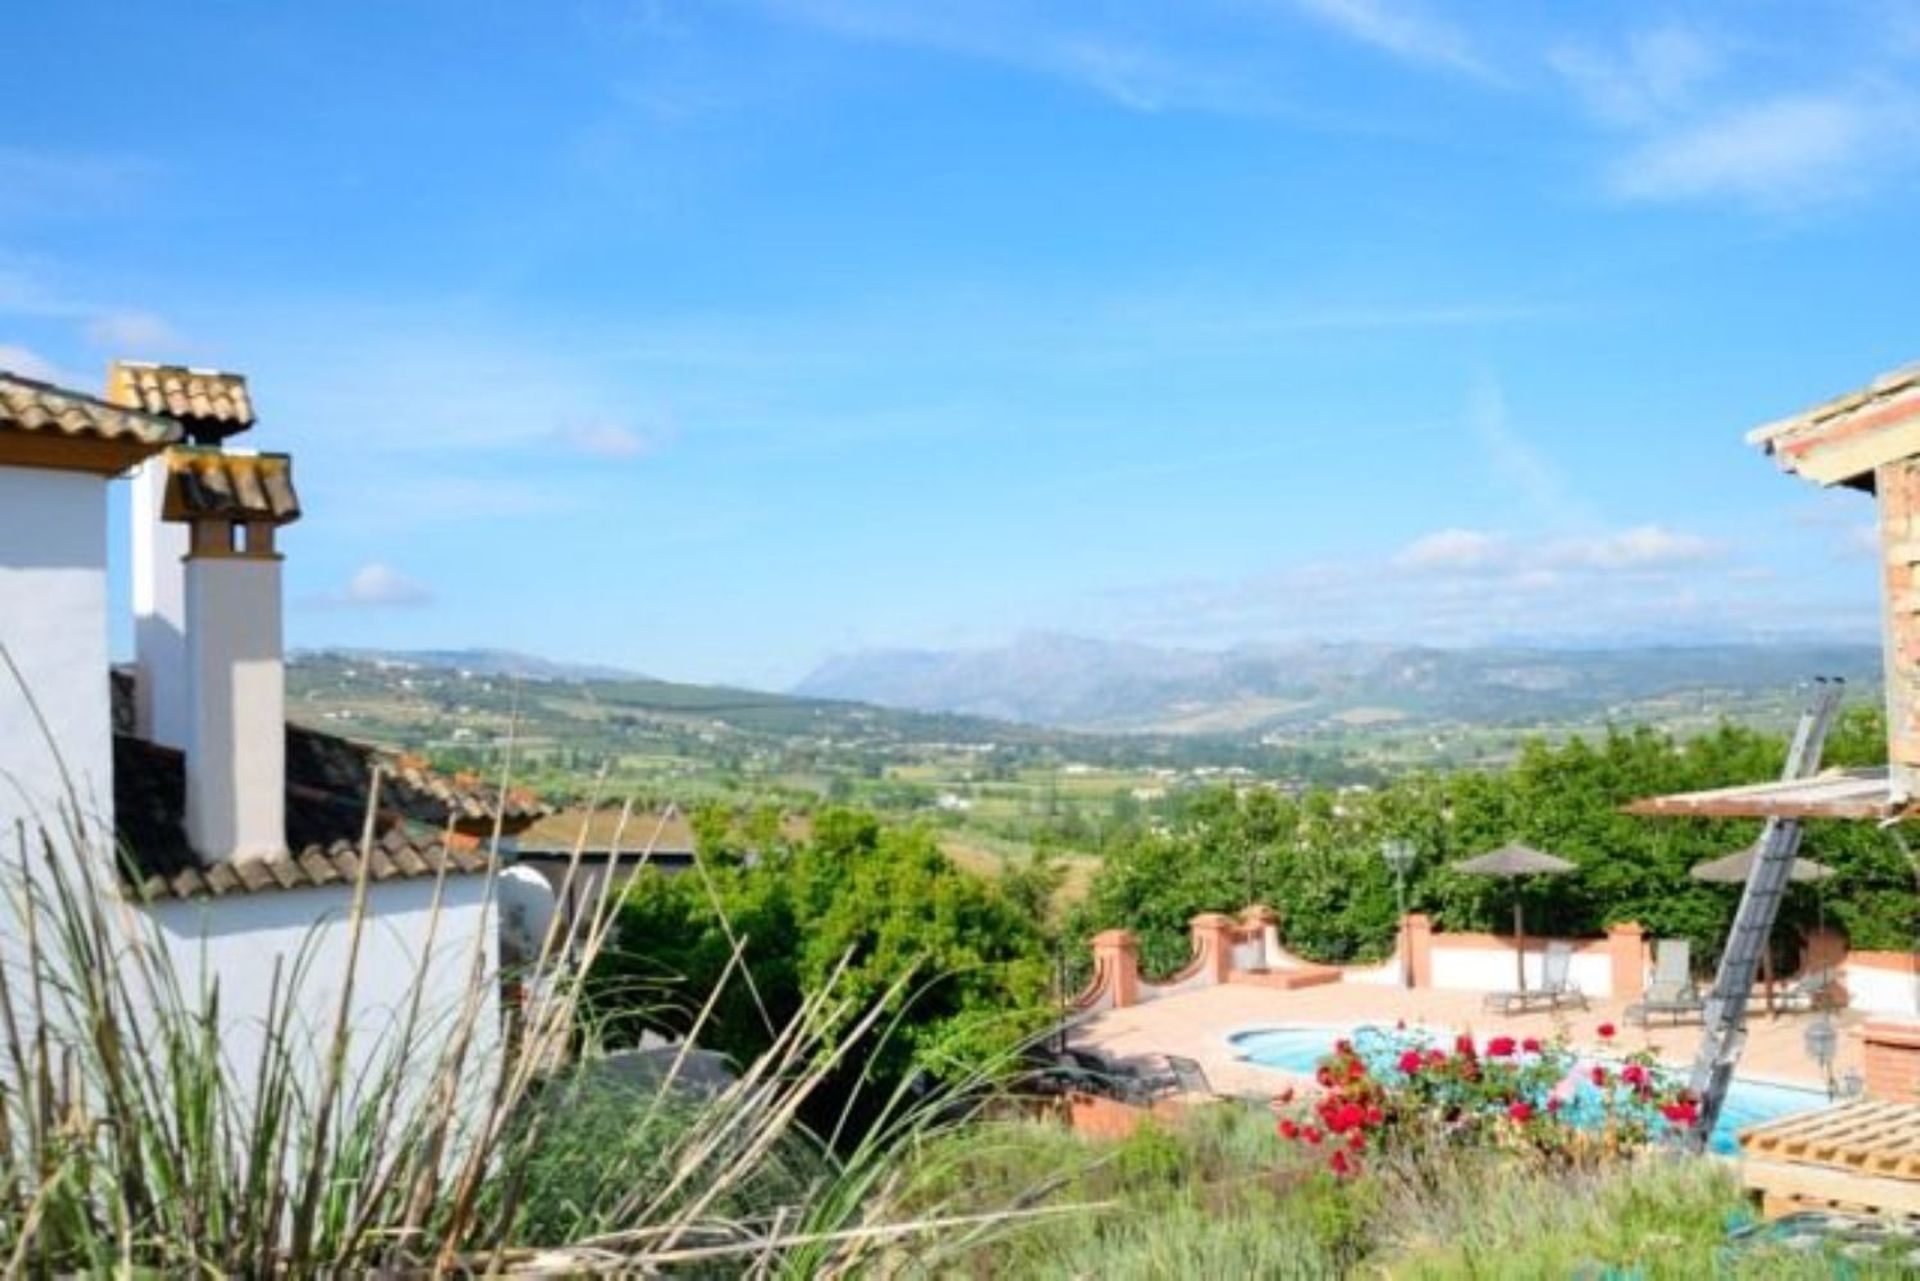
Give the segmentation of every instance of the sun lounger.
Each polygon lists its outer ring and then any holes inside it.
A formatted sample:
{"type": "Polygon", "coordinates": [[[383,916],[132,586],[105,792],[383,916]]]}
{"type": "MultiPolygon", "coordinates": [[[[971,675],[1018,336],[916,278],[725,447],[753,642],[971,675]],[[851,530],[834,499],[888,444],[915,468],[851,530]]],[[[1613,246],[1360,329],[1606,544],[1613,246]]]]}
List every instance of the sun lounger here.
{"type": "Polygon", "coordinates": [[[1184,1095],[1216,1098],[1221,1097],[1212,1085],[1201,1065],[1195,1059],[1165,1054],[1164,1058],[1178,1092],[1184,1095]]]}
{"type": "Polygon", "coordinates": [[[1837,973],[1831,967],[1806,972],[1794,980],[1778,998],[1783,1009],[1815,1011],[1836,1008],[1841,1004],[1842,996],[1837,973]]]}
{"type": "Polygon", "coordinates": [[[1148,1073],[1131,1064],[1111,1061],[1087,1051],[1068,1049],[1063,1057],[1081,1074],[1078,1088],[1137,1105],[1146,1105],[1175,1091],[1178,1083],[1171,1074],[1148,1073]]]}
{"type": "Polygon", "coordinates": [[[1538,987],[1520,991],[1504,991],[1489,993],[1484,1003],[1487,1010],[1504,1014],[1527,1011],[1535,1008],[1556,1009],[1567,1007],[1587,1008],[1587,999],[1571,978],[1572,947],[1567,942],[1555,940],[1548,943],[1543,962],[1542,981],[1538,987]]]}
{"type": "Polygon", "coordinates": [[[1691,975],[1689,943],[1683,939],[1663,939],[1656,942],[1655,974],[1641,1001],[1629,1006],[1626,1012],[1628,1021],[1644,1026],[1657,1016],[1664,1016],[1675,1022],[1704,1013],[1704,1001],[1691,975]]]}

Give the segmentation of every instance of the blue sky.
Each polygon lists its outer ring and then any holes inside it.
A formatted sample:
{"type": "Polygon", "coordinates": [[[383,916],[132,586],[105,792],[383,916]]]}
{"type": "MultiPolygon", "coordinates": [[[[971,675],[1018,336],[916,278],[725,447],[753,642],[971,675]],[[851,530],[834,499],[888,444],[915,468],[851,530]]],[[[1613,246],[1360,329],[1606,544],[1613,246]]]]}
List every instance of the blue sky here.
{"type": "Polygon", "coordinates": [[[252,445],[292,450],[308,516],[285,537],[292,644],[501,645],[685,678],[785,685],[828,653],[871,646],[992,644],[1037,629],[1195,646],[1349,637],[1445,643],[1876,634],[1869,501],[1793,482],[1741,443],[1742,432],[1920,356],[1911,314],[1919,276],[1920,16],[1894,3],[1561,6],[1331,0],[1200,0],[1168,5],[767,0],[762,3],[36,5],[11,32],[44,55],[15,60],[0,132],[0,365],[94,388],[116,354],[240,370],[264,414],[252,445]]]}

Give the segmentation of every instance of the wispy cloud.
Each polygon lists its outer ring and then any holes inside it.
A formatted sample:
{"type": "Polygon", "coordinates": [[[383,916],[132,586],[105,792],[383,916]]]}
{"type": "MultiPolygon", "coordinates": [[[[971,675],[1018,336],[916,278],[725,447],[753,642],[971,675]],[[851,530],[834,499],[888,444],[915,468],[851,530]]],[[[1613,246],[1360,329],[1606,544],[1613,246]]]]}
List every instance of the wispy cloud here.
{"type": "Polygon", "coordinates": [[[1916,123],[1909,104],[1848,92],[1786,96],[1734,107],[1711,117],[1654,135],[1616,162],[1609,171],[1608,189],[1629,200],[1679,201],[1726,196],[1780,208],[1813,205],[1858,192],[1872,180],[1871,166],[1912,146],[1916,123]]]}
{"type": "Polygon", "coordinates": [[[1805,601],[1806,582],[1773,574],[1706,537],[1660,525],[1646,525],[1579,536],[1530,537],[1508,532],[1462,529],[1435,530],[1381,559],[1354,558],[1289,566],[1246,578],[1155,584],[1079,602],[1072,626],[1142,640],[1214,647],[1239,642],[1419,639],[1428,644],[1476,644],[1504,641],[1603,644],[1630,638],[1679,642],[1779,635],[1870,636],[1877,617],[1870,595],[1825,598],[1815,610],[1787,608],[1782,602],[1805,601]]]}
{"type": "Polygon", "coordinates": [[[187,345],[182,335],[166,320],[150,312],[130,309],[110,309],[93,316],[85,325],[85,337],[96,347],[107,349],[118,355],[142,359],[166,358],[183,352],[187,345]]]}
{"type": "Polygon", "coordinates": [[[340,589],[308,599],[308,603],[319,607],[346,609],[386,609],[422,607],[433,602],[434,594],[427,585],[398,571],[383,562],[370,562],[360,567],[340,589]]]}
{"type": "Polygon", "coordinates": [[[66,386],[78,386],[75,377],[35,351],[21,345],[0,343],[0,371],[10,372],[23,377],[66,386]]]}
{"type": "Polygon", "coordinates": [[[1413,540],[1392,557],[1392,564],[1399,569],[1474,576],[1575,573],[1599,574],[1636,573],[1696,563],[1719,556],[1721,549],[1709,539],[1653,523],[1613,531],[1565,536],[1521,538],[1502,532],[1453,528],[1436,531],[1413,540]]]}
{"type": "Polygon", "coordinates": [[[1294,7],[1323,24],[1355,40],[1410,62],[1485,77],[1490,74],[1465,31],[1413,4],[1392,0],[1292,0],[1294,7]]]}
{"type": "Polygon", "coordinates": [[[145,157],[0,146],[0,214],[62,217],[120,209],[128,198],[152,189],[161,167],[145,157]]]}
{"type": "Polygon", "coordinates": [[[1602,124],[1624,127],[1656,125],[1690,105],[1703,85],[1713,77],[1723,64],[1723,53],[1716,43],[1691,28],[1669,25],[1629,34],[1620,52],[1610,52],[1591,45],[1565,44],[1550,50],[1547,64],[1565,80],[1589,115],[1602,124]]]}
{"type": "Polygon", "coordinates": [[[1561,522],[1587,520],[1586,506],[1575,499],[1562,472],[1524,436],[1512,421],[1503,388],[1491,377],[1478,379],[1471,390],[1466,417],[1468,429],[1495,473],[1545,519],[1561,522]]]}
{"type": "Polygon", "coordinates": [[[605,460],[629,460],[651,455],[662,447],[669,434],[663,430],[644,430],[613,419],[591,419],[563,424],[554,431],[553,438],[559,444],[570,451],[605,460]]]}

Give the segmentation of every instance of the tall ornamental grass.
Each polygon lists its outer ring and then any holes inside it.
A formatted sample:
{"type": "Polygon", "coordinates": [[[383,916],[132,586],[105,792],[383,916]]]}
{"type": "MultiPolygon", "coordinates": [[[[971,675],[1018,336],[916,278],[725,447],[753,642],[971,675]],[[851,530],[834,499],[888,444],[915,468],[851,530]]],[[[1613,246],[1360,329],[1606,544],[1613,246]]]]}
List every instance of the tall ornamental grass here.
{"type": "MultiPolygon", "coordinates": [[[[906,1156],[963,1127],[988,1089],[980,1076],[928,1100],[884,1099],[877,1123],[837,1153],[798,1122],[800,1107],[857,1044],[870,1045],[899,989],[864,1007],[842,994],[837,974],[809,995],[766,1050],[720,1089],[690,1088],[685,1047],[650,1079],[610,1073],[581,1014],[582,981],[609,942],[612,875],[600,879],[599,899],[570,921],[556,915],[513,986],[525,996],[505,1011],[504,1036],[489,1035],[504,987],[478,934],[452,1001],[436,1001],[425,978],[447,886],[441,873],[407,1006],[395,1022],[370,1029],[353,1017],[352,995],[371,914],[367,870],[381,780],[375,773],[349,912],[345,972],[320,974],[313,943],[274,959],[257,1066],[242,1074],[222,1043],[230,1033],[217,982],[179,967],[147,910],[113,874],[72,788],[55,825],[0,835],[0,1060],[0,1263],[8,1274],[464,1274],[533,1271],[835,1276],[912,1259],[934,1267],[951,1241],[974,1241],[1009,1217],[1003,1209],[929,1193],[906,1156]]],[[[693,1026],[692,1045],[721,993],[714,990],[693,1026]]],[[[738,948],[719,987],[742,979],[738,948]]]]}

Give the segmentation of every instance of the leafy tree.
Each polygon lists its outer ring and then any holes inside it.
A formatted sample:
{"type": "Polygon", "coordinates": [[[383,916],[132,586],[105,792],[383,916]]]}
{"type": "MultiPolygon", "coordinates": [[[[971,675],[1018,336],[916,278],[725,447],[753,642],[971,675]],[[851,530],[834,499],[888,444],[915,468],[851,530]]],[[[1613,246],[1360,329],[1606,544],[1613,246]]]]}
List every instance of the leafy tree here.
{"type": "Polygon", "coordinates": [[[837,1095],[843,1101],[861,1075],[883,1095],[914,1069],[950,1076],[980,1064],[1041,1026],[1048,1017],[1049,966],[1039,922],[996,885],[953,867],[925,828],[884,826],[871,814],[839,808],[817,815],[810,840],[782,856],[709,868],[709,877],[645,871],[636,877],[619,910],[617,941],[595,975],[599,1011],[615,1039],[632,1036],[641,1026],[686,1034],[700,1005],[719,985],[738,939],[748,980],[725,985],[701,1041],[744,1062],[762,1052],[808,995],[829,986],[858,1010],[883,1000],[903,978],[910,982],[905,995],[892,997],[898,1026],[849,1058],[856,1066],[837,1095]]]}

